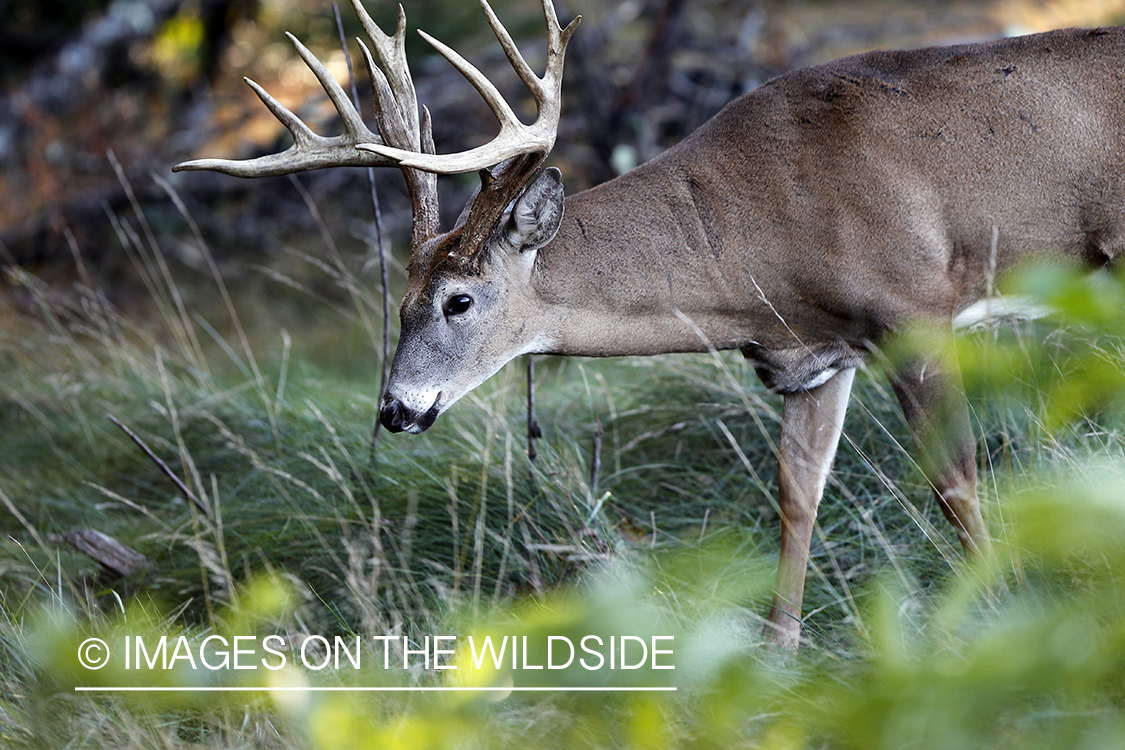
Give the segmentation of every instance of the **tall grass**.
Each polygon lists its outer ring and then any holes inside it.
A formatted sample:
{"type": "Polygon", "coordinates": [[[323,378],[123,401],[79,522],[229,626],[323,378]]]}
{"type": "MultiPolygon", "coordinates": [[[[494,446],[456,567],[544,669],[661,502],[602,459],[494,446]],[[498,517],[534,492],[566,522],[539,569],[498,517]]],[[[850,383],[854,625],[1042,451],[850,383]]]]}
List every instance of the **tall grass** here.
{"type": "Polygon", "coordinates": [[[521,377],[510,367],[453,409],[426,436],[384,439],[376,463],[368,455],[377,384],[321,366],[306,353],[303,332],[267,331],[245,321],[245,308],[281,304],[281,287],[377,353],[379,293],[324,231],[321,256],[292,251],[288,273],[266,269],[273,292],[248,301],[228,285],[185,208],[186,238],[208,269],[211,307],[198,284],[185,285],[137,203],[129,214],[110,217],[158,316],[155,323],[119,310],[90,281],[76,246],[77,285],[62,292],[17,269],[9,279],[23,308],[0,309],[0,525],[0,737],[11,747],[491,747],[507,745],[681,747],[1119,746],[1125,625],[1120,571],[1125,487],[1119,373],[1125,372],[1119,277],[1029,279],[1024,286],[1064,310],[1070,328],[1032,327],[964,336],[959,346],[981,439],[982,493],[1000,552],[975,567],[964,564],[908,446],[907,431],[879,372],[861,373],[811,554],[806,651],[790,661],[760,647],[756,630],[768,596],[778,529],[774,448],[780,406],[736,355],[671,356],[632,360],[550,360],[540,364],[539,417],[547,431],[534,467],[525,458],[521,377]],[[112,641],[128,633],[179,637],[277,633],[293,644],[309,634],[362,636],[372,663],[384,657],[373,636],[494,635],[674,635],[676,670],[615,674],[468,669],[464,651],[452,657],[462,670],[253,673],[87,671],[75,663],[76,644],[93,633],[112,641]],[[571,685],[594,679],[676,687],[677,693],[559,694],[349,694],[288,692],[87,696],[72,687],[133,679],[171,685],[526,685],[571,685]],[[57,539],[80,526],[98,529],[148,556],[152,566],[130,578],[114,578],[57,539]],[[592,491],[589,471],[595,422],[604,426],[598,490],[592,491]],[[145,447],[187,488],[178,487],[145,447]]]}

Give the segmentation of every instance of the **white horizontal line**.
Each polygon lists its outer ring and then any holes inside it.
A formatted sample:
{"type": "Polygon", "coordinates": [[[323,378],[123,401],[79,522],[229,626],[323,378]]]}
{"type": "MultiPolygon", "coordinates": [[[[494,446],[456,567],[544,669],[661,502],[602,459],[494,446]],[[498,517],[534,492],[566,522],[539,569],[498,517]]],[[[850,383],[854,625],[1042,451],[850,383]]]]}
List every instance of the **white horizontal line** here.
{"type": "Polygon", "coordinates": [[[409,687],[399,686],[372,687],[368,686],[351,687],[343,686],[282,686],[272,687],[224,686],[206,687],[192,686],[176,687],[156,686],[134,687],[127,686],[105,687],[75,686],[75,692],[271,692],[275,691],[336,692],[578,692],[590,691],[611,692],[641,692],[678,691],[677,687],[660,686],[654,687],[608,687],[588,686],[566,687],[538,687],[528,686],[506,687],[420,686],[409,687]]]}

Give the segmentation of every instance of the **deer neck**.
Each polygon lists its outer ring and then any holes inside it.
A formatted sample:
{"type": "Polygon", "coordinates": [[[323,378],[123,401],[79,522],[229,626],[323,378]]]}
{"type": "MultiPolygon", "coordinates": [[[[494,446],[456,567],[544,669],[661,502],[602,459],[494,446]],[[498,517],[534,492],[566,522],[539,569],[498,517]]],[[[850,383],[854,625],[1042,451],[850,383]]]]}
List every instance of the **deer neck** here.
{"type": "Polygon", "coordinates": [[[637,179],[647,179],[648,187],[662,182],[661,167],[643,168],[566,200],[563,222],[554,240],[540,250],[532,280],[544,353],[585,356],[622,356],[737,348],[754,341],[753,315],[747,316],[747,295],[730,273],[724,273],[722,259],[705,241],[698,214],[667,200],[638,201],[635,196],[646,194],[632,186],[637,179]]]}

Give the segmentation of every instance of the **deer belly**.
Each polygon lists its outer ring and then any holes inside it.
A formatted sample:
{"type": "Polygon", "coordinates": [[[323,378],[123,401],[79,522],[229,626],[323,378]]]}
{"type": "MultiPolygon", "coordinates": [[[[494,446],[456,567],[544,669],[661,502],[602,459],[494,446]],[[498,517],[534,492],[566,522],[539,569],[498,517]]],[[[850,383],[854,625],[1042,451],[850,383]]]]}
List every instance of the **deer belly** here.
{"type": "Polygon", "coordinates": [[[788,394],[806,391],[823,384],[841,370],[860,366],[864,361],[863,354],[845,343],[813,344],[803,347],[787,349],[769,349],[753,343],[740,349],[751,363],[763,384],[774,393],[788,394]]]}

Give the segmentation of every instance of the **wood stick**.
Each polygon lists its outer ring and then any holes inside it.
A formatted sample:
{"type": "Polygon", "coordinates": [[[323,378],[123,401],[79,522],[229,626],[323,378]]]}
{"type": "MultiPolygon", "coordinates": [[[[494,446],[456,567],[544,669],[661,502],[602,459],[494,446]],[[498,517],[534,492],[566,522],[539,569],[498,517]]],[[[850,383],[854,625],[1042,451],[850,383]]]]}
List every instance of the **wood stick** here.
{"type": "Polygon", "coordinates": [[[107,418],[122,430],[145,453],[178,488],[204,515],[210,517],[210,511],[165,462],[150,449],[139,436],[135,434],[132,430],[111,414],[107,414],[107,418]]]}

